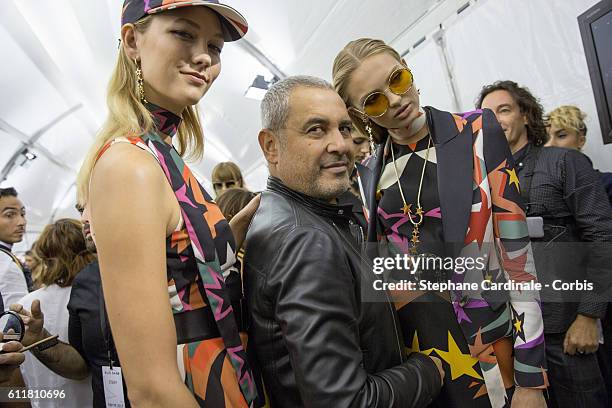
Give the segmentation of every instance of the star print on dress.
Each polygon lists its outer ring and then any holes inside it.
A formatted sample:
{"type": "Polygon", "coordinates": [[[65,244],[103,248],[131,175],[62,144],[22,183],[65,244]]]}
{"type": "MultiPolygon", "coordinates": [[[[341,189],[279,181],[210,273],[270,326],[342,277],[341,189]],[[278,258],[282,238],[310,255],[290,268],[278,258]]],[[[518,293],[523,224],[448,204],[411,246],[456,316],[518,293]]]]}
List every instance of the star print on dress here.
{"type": "Polygon", "coordinates": [[[505,169],[506,173],[509,175],[509,179],[508,184],[510,185],[515,184],[518,192],[520,193],[520,185],[519,180],[516,173],[516,170],[513,168],[509,169],[505,169]]]}
{"type": "Polygon", "coordinates": [[[476,379],[482,380],[483,379],[473,367],[478,364],[478,360],[473,357],[469,354],[462,353],[449,330],[448,335],[448,351],[433,349],[440,357],[442,359],[449,364],[451,371],[451,377],[453,381],[463,375],[467,375],[476,379]]]}
{"type": "Polygon", "coordinates": [[[517,337],[518,337],[524,342],[526,342],[524,330],[523,329],[525,317],[525,313],[518,314],[515,310],[516,309],[512,308],[513,324],[515,330],[514,331],[517,337]]]}
{"type": "Polygon", "coordinates": [[[415,330],[411,346],[410,347],[406,347],[407,354],[412,354],[410,353],[416,352],[427,355],[428,355],[432,354],[430,353],[436,349],[433,348],[426,349],[421,351],[420,347],[417,330],[415,330]]]}

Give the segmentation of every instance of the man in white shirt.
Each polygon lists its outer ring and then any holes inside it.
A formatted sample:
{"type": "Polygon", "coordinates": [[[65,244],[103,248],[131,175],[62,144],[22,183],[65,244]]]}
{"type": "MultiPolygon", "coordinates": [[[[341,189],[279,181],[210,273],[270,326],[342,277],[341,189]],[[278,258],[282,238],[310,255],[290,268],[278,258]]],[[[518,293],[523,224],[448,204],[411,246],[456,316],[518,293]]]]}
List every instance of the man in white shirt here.
{"type": "Polygon", "coordinates": [[[27,285],[21,265],[19,261],[11,252],[12,245],[21,241],[25,232],[26,223],[25,214],[25,208],[23,204],[17,197],[17,191],[13,188],[0,188],[0,291],[5,309],[18,301],[28,293],[27,285]]]}

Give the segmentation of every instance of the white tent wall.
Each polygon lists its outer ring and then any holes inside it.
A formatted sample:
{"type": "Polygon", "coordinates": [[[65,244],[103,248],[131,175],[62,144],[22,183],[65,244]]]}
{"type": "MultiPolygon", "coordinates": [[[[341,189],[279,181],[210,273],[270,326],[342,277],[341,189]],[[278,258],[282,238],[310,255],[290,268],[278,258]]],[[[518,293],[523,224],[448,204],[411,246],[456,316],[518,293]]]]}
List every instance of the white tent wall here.
{"type": "Polygon", "coordinates": [[[462,110],[468,110],[474,106],[474,101],[482,86],[499,79],[511,79],[528,88],[540,99],[545,111],[548,112],[560,105],[576,105],[586,112],[588,132],[584,153],[592,159],[595,167],[605,171],[612,171],[612,144],[603,145],[602,137],[585,56],[576,17],[598,2],[597,0],[535,0],[486,0],[445,32],[462,110]]]}
{"type": "MultiPolygon", "coordinates": [[[[588,136],[583,152],[591,158],[595,167],[603,171],[612,171],[612,144],[603,144],[595,103],[577,20],[578,16],[595,4],[598,0],[481,0],[474,3],[459,15],[441,21],[448,59],[448,65],[444,60],[441,48],[434,40],[433,32],[428,33],[428,39],[405,57],[415,73],[415,81],[421,89],[422,103],[445,109],[465,111],[473,109],[475,100],[483,85],[499,80],[509,79],[529,88],[535,96],[539,98],[546,113],[558,106],[568,104],[575,105],[587,113],[588,136]],[[450,72],[459,106],[454,107],[448,74],[440,75],[446,65],[450,72]],[[426,75],[421,79],[420,71],[426,75]]],[[[399,39],[395,45],[400,50],[416,37],[409,34],[409,39],[399,39]]]]}
{"type": "MultiPolygon", "coordinates": [[[[453,111],[471,110],[481,86],[499,79],[511,79],[529,87],[548,111],[561,104],[575,104],[586,112],[589,130],[585,152],[599,169],[612,171],[612,145],[603,146],[587,67],[576,18],[598,0],[372,0],[356,2],[349,0],[314,0],[310,2],[271,0],[225,0],[242,11],[251,24],[246,39],[287,75],[308,74],[330,79],[333,57],[348,41],[361,37],[382,38],[404,55],[408,64],[413,69],[423,104],[453,111]]],[[[0,170],[19,148],[26,146],[39,157],[22,167],[16,166],[1,186],[16,186],[27,207],[29,224],[26,240],[15,248],[19,252],[28,248],[45,224],[61,217],[76,217],[74,179],[85,152],[105,116],[104,91],[116,58],[121,0],[94,2],[79,0],[1,0],[0,5],[0,41],[2,54],[11,56],[0,68],[0,170]],[[76,111],[51,126],[52,122],[71,109],[76,111]]],[[[258,101],[245,98],[244,93],[256,75],[268,73],[269,69],[237,42],[224,47],[222,74],[199,106],[206,138],[205,159],[192,165],[194,172],[210,192],[210,171],[219,161],[236,161],[243,170],[247,186],[253,190],[263,190],[268,171],[256,141],[260,125],[258,101]]]]}
{"type": "Polygon", "coordinates": [[[415,51],[410,53],[404,57],[408,65],[414,73],[415,86],[419,89],[421,104],[432,106],[442,110],[454,111],[453,100],[452,93],[450,89],[450,82],[446,74],[445,67],[441,60],[440,49],[432,39],[418,46],[415,51]]]}

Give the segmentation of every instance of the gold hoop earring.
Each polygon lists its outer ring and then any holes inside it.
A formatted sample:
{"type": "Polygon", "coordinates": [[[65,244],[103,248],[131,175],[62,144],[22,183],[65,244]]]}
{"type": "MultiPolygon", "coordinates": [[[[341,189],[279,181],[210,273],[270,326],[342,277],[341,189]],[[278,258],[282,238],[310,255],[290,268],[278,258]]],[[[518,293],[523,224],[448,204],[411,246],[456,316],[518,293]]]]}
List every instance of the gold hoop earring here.
{"type": "Polygon", "coordinates": [[[373,154],[375,150],[375,145],[374,141],[373,132],[370,121],[367,117],[363,116],[362,119],[369,140],[371,153],[373,154]]]}
{"type": "Polygon", "coordinates": [[[140,99],[143,104],[147,104],[148,102],[146,99],[144,89],[144,80],[143,80],[141,67],[138,60],[134,60],[136,67],[137,86],[137,90],[140,99]]]}

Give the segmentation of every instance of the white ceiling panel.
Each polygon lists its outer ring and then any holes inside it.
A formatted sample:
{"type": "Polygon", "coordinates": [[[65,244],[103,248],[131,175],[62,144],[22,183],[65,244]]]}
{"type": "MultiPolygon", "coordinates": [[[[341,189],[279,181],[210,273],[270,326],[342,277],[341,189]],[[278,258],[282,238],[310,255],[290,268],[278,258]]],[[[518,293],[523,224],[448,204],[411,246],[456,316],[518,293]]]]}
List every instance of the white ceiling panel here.
{"type": "Polygon", "coordinates": [[[32,134],[67,108],[65,101],[23,50],[6,31],[4,27],[0,25],[0,44],[2,44],[2,54],[11,56],[10,63],[0,63],[0,79],[2,77],[0,105],[0,118],[27,135],[32,134]]]}
{"type": "Polygon", "coordinates": [[[344,1],[317,0],[305,2],[295,1],[260,0],[256,1],[242,0],[231,2],[242,12],[249,21],[265,21],[265,24],[251,25],[247,37],[273,61],[282,69],[287,69],[293,64],[310,40],[327,20],[335,8],[344,3],[344,1]]]}
{"type": "MultiPolygon", "coordinates": [[[[100,121],[104,115],[104,94],[109,76],[109,67],[108,58],[101,58],[104,54],[98,55],[96,48],[92,48],[88,42],[70,1],[29,1],[14,1],[15,5],[48,55],[76,91],[78,99],[87,102],[87,106],[91,106],[93,114],[100,121]],[[106,63],[99,63],[100,59],[106,63]]],[[[111,42],[105,40],[102,49],[108,49],[111,42]]],[[[109,35],[102,38],[110,40],[109,35]]]]}
{"type": "MultiPolygon", "coordinates": [[[[427,12],[432,6],[436,4],[438,0],[395,0],[358,2],[345,0],[336,2],[327,2],[336,5],[309,37],[307,41],[300,47],[295,59],[288,67],[289,72],[300,72],[330,79],[333,61],[338,52],[350,41],[363,37],[378,38],[392,43],[403,33],[405,29],[413,24],[427,12]]],[[[309,13],[305,12],[305,20],[309,13]]]]}
{"type": "Polygon", "coordinates": [[[93,140],[93,135],[88,133],[88,131],[82,127],[79,119],[76,116],[72,115],[64,118],[46,131],[41,137],[38,142],[39,144],[62,162],[76,170],[86,153],[93,140]]]}
{"type": "Polygon", "coordinates": [[[15,137],[14,137],[2,130],[0,125],[0,171],[8,162],[14,153],[23,144],[15,137]]]}

